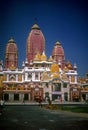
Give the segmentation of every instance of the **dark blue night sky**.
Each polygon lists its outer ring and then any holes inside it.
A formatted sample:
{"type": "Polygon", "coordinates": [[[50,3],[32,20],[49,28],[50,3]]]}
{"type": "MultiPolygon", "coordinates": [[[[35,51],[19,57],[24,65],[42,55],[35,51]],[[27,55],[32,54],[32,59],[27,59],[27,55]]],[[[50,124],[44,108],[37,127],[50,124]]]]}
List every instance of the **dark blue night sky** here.
{"type": "Polygon", "coordinates": [[[24,61],[26,57],[26,42],[28,35],[31,30],[32,25],[35,23],[35,18],[37,19],[36,21],[39,26],[41,29],[45,37],[46,41],[46,54],[48,57],[52,54],[52,50],[56,42],[57,41],[61,42],[62,45],[64,49],[66,60],[67,61],[69,60],[72,64],[76,63],[78,68],[78,72],[79,76],[85,76],[86,72],[88,72],[88,21],[88,4],[87,0],[51,0],[53,1],[47,0],[1,0],[0,7],[0,59],[4,60],[5,48],[8,41],[11,37],[13,37],[17,44],[19,53],[19,67],[21,67],[22,61],[24,61]]]}

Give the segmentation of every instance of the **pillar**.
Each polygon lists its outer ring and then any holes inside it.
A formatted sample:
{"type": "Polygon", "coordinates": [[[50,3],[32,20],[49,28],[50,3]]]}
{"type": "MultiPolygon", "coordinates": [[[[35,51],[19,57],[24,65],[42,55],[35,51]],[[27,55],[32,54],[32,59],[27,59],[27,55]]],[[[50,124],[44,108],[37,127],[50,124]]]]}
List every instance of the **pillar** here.
{"type": "Polygon", "coordinates": [[[51,101],[52,99],[52,93],[51,84],[49,84],[49,95],[51,101]]]}
{"type": "Polygon", "coordinates": [[[10,102],[14,101],[14,93],[9,93],[9,101],[12,101],[10,102]]]}

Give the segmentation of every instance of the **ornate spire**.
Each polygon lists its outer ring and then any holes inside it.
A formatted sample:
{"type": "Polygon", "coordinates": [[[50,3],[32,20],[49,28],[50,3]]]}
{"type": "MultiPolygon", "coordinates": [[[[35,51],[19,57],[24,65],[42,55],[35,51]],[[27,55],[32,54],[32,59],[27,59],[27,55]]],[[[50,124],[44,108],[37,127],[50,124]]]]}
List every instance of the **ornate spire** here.
{"type": "Polygon", "coordinates": [[[13,67],[18,68],[18,50],[15,40],[12,38],[11,37],[7,44],[6,48],[5,59],[5,68],[10,68],[11,66],[15,66],[13,67]]]}
{"type": "Polygon", "coordinates": [[[13,40],[12,36],[8,42],[9,43],[16,43],[14,39],[13,40]]]}
{"type": "Polygon", "coordinates": [[[32,29],[36,29],[40,30],[40,27],[36,24],[35,23],[32,27],[32,29]]]}
{"type": "Polygon", "coordinates": [[[76,62],[74,65],[74,68],[76,71],[77,67],[76,62]]]}
{"type": "Polygon", "coordinates": [[[32,27],[32,28],[28,36],[27,40],[26,55],[26,56],[27,57],[29,64],[31,60],[33,61],[35,57],[35,56],[37,53],[38,51],[40,54],[41,55],[44,50],[45,52],[45,39],[43,34],[42,31],[41,31],[39,26],[35,23],[32,27]]]}

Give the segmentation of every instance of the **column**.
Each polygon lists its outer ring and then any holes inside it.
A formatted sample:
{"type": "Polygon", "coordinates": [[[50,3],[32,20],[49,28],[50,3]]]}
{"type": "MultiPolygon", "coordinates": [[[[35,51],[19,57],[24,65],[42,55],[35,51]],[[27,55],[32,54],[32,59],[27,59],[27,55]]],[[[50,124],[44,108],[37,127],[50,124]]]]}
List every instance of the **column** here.
{"type": "Polygon", "coordinates": [[[7,74],[7,81],[9,81],[9,74],[7,74]]]}
{"type": "Polygon", "coordinates": [[[24,81],[24,75],[22,73],[22,81],[24,81]]]}
{"type": "Polygon", "coordinates": [[[67,86],[67,90],[68,96],[68,101],[70,101],[70,84],[68,82],[67,86]]]}
{"type": "Polygon", "coordinates": [[[52,99],[52,93],[51,84],[49,84],[49,95],[51,101],[52,99]]]}
{"type": "Polygon", "coordinates": [[[20,93],[19,94],[19,101],[21,101],[22,103],[24,96],[24,94],[20,93]]]}
{"type": "Polygon", "coordinates": [[[77,76],[75,76],[75,83],[77,83],[77,76]]]}
{"type": "Polygon", "coordinates": [[[28,74],[26,72],[25,74],[25,81],[27,81],[27,78],[28,74]]]}
{"type": "Polygon", "coordinates": [[[16,75],[16,81],[18,81],[18,75],[16,75]]]}
{"type": "Polygon", "coordinates": [[[86,93],[86,99],[88,102],[88,93],[86,93]]]}
{"type": "Polygon", "coordinates": [[[9,93],[9,101],[12,101],[10,102],[14,101],[14,93],[9,93]]]}
{"type": "Polygon", "coordinates": [[[43,99],[45,99],[45,94],[46,90],[45,92],[45,87],[44,83],[41,83],[41,87],[43,88],[43,99]]]}
{"type": "Polygon", "coordinates": [[[35,72],[33,72],[32,75],[32,81],[35,81],[35,72]]]}
{"type": "Polygon", "coordinates": [[[30,93],[27,95],[29,96],[28,99],[30,102],[30,93]]]}
{"type": "Polygon", "coordinates": [[[62,91],[62,101],[64,101],[64,93],[62,91]]]}

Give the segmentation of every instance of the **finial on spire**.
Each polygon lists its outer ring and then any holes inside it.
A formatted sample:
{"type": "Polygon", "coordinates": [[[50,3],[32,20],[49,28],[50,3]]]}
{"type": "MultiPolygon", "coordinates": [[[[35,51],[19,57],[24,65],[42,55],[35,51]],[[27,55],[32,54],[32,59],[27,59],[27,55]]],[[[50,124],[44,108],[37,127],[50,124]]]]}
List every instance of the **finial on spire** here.
{"type": "Polygon", "coordinates": [[[76,63],[74,63],[74,64],[74,68],[76,71],[77,67],[76,63]]]}
{"type": "Polygon", "coordinates": [[[34,20],[34,24],[37,24],[37,17],[35,17],[34,20]]]}
{"type": "Polygon", "coordinates": [[[15,43],[15,41],[13,37],[12,36],[8,42],[9,43],[15,43]]]}

